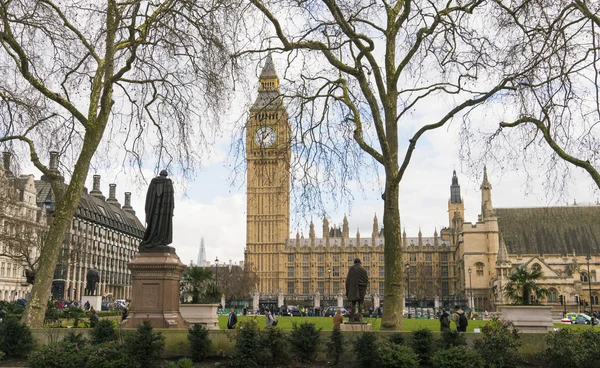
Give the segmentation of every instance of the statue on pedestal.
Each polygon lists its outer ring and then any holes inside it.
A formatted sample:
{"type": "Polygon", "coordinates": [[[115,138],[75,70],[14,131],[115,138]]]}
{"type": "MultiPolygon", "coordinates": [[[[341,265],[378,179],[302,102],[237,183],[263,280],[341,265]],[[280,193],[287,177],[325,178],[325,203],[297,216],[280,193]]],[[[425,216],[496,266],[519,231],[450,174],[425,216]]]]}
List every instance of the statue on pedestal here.
{"type": "Polygon", "coordinates": [[[167,178],[168,174],[166,170],[162,170],[159,176],[153,178],[149,186],[145,203],[146,221],[146,229],[144,237],[139,246],[139,252],[159,252],[174,253],[174,248],[167,246],[172,243],[172,234],[173,232],[172,219],[174,211],[174,191],[171,179],[167,178]]]}
{"type": "Polygon", "coordinates": [[[350,321],[362,321],[361,311],[362,305],[364,303],[364,299],[369,281],[367,271],[361,266],[361,262],[359,258],[355,258],[353,266],[348,271],[346,282],[346,295],[348,299],[352,304],[352,312],[350,317],[350,321]]]}
{"type": "Polygon", "coordinates": [[[86,286],[87,294],[85,295],[95,295],[95,293],[96,285],[99,280],[99,271],[96,269],[89,269],[86,274],[86,286]]]}

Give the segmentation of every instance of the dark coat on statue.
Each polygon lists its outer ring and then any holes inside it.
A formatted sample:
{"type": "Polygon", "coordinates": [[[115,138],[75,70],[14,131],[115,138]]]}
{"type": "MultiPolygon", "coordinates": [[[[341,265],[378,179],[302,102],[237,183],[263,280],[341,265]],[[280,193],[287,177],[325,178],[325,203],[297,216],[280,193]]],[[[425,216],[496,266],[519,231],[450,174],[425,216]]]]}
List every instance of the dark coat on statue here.
{"type": "Polygon", "coordinates": [[[349,301],[359,301],[363,303],[369,281],[368,275],[366,270],[358,263],[356,263],[349,269],[346,281],[346,295],[349,301]]]}
{"type": "Polygon", "coordinates": [[[172,243],[172,219],[174,211],[174,191],[171,179],[167,179],[167,173],[164,169],[157,178],[152,179],[148,189],[145,205],[146,219],[146,229],[144,237],[139,246],[140,252],[162,246],[166,246],[172,243]]]}

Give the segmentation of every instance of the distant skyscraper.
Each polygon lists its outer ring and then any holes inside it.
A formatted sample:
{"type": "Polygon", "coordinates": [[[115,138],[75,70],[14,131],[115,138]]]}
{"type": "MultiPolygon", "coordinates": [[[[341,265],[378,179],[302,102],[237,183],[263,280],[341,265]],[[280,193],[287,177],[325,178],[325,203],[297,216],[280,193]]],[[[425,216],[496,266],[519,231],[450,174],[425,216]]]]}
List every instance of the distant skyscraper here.
{"type": "Polygon", "coordinates": [[[206,260],[206,256],[204,243],[204,239],[202,236],[201,240],[199,252],[198,254],[197,265],[203,268],[206,260]]]}

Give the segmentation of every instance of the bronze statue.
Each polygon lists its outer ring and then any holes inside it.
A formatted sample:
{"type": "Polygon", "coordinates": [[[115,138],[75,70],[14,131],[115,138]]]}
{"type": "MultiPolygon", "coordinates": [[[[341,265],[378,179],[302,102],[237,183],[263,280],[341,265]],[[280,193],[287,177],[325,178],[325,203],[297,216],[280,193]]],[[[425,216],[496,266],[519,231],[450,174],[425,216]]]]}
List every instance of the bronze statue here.
{"type": "Polygon", "coordinates": [[[369,281],[367,271],[361,266],[361,262],[359,258],[355,258],[353,266],[348,271],[346,282],[346,295],[348,299],[352,304],[352,312],[350,317],[350,321],[361,321],[361,309],[364,299],[369,281]]]}
{"type": "Polygon", "coordinates": [[[89,269],[86,274],[86,285],[87,295],[95,295],[95,291],[97,282],[99,281],[100,275],[98,270],[96,269],[89,269]]]}
{"type": "Polygon", "coordinates": [[[139,252],[161,252],[174,253],[174,248],[168,246],[172,241],[172,220],[174,209],[174,191],[171,179],[166,178],[168,174],[166,170],[162,170],[159,176],[152,179],[148,189],[145,205],[146,219],[146,229],[144,237],[139,246],[139,252]]]}
{"type": "Polygon", "coordinates": [[[26,279],[27,283],[33,285],[35,281],[35,277],[36,271],[34,271],[26,269],[25,271],[26,279]]]}

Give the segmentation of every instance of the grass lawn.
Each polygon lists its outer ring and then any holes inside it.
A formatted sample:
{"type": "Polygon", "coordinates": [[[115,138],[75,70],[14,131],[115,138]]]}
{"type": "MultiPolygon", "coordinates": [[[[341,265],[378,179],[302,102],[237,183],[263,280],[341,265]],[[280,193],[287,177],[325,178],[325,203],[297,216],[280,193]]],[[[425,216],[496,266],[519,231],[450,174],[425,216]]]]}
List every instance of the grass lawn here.
{"type": "MultiPolygon", "coordinates": [[[[332,330],[333,319],[330,317],[278,317],[278,323],[277,327],[283,330],[291,330],[294,322],[299,323],[307,321],[315,324],[316,328],[321,328],[324,330],[332,330]]],[[[410,331],[422,328],[427,328],[433,331],[440,331],[440,324],[438,319],[403,319],[404,331],[410,331]]],[[[256,318],[260,326],[265,326],[265,316],[238,316],[238,322],[256,318]]],[[[478,320],[471,320],[467,328],[467,332],[473,332],[473,328],[479,328],[484,325],[488,321],[478,320]]],[[[373,325],[373,330],[379,330],[381,325],[381,318],[366,318],[363,320],[373,325]]],[[[223,315],[219,317],[219,325],[220,329],[226,329],[228,316],[223,315]]],[[[454,328],[453,323],[451,328],[454,328]]]]}
{"type": "MultiPolygon", "coordinates": [[[[278,317],[278,323],[277,327],[283,330],[291,330],[293,322],[300,323],[304,321],[308,321],[315,324],[316,328],[321,328],[324,330],[332,330],[332,317],[278,317]]],[[[426,328],[432,331],[440,331],[440,324],[438,319],[404,319],[403,322],[404,331],[412,331],[422,328],[426,328]]],[[[467,332],[474,332],[474,329],[483,327],[488,322],[485,320],[470,320],[467,328],[467,332]]],[[[257,319],[260,326],[265,326],[265,316],[238,316],[238,322],[245,321],[251,319],[257,319]]],[[[584,325],[573,325],[558,323],[554,323],[554,328],[590,329],[590,326],[584,325]]],[[[365,318],[364,320],[371,324],[374,330],[380,330],[381,322],[381,318],[365,318]]],[[[219,315],[219,325],[220,329],[227,329],[227,315],[219,315]]],[[[451,328],[455,329],[454,323],[451,323],[451,328]]],[[[593,329],[600,330],[600,326],[593,329]]]]}

